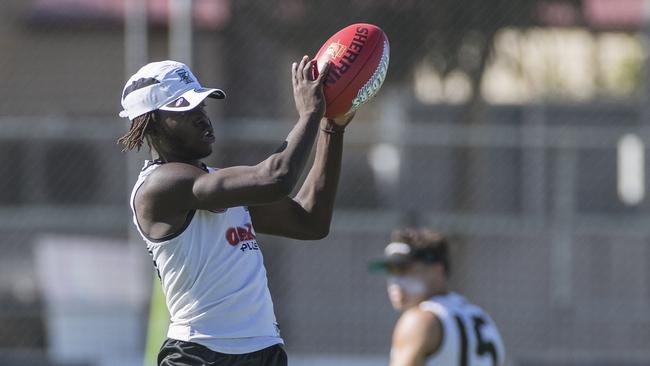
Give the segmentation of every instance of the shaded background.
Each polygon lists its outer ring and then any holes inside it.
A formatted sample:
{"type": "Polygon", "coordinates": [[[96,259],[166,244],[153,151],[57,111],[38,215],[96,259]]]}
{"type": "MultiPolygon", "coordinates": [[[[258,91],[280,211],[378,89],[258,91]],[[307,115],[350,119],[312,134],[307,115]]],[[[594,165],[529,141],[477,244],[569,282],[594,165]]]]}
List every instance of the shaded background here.
{"type": "Polygon", "coordinates": [[[345,1],[267,0],[149,0],[143,18],[139,0],[7,0],[0,2],[0,318],[0,365],[142,365],[153,270],[145,249],[131,227],[128,195],[146,152],[124,155],[114,141],[129,128],[117,115],[123,82],[143,63],[171,57],[189,63],[203,84],[225,88],[229,99],[208,104],[217,137],[214,154],[207,161],[214,166],[257,163],[275,150],[296,120],[289,79],[291,62],[306,54],[313,55],[333,32],[356,21],[382,26],[392,43],[388,77],[379,95],[362,109],[346,133],[345,158],[331,235],[322,241],[305,243],[260,236],[278,317],[293,365],[387,365],[391,329],[397,317],[386,299],[384,278],[366,273],[367,260],[381,255],[393,226],[426,225],[452,236],[452,286],[492,314],[501,329],[512,365],[650,365],[650,234],[645,157],[649,118],[646,27],[650,5],[642,0],[349,0],[345,1]],[[182,17],[191,4],[191,26],[182,17]]]}

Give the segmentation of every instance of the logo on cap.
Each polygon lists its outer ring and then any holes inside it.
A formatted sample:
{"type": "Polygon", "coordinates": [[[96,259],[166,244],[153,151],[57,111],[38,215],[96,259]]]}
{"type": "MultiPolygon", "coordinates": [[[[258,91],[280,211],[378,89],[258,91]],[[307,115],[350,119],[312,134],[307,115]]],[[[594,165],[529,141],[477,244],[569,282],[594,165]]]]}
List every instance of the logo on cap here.
{"type": "Polygon", "coordinates": [[[172,102],[167,105],[169,107],[177,108],[189,106],[191,104],[183,97],[181,97],[176,100],[172,102]]]}
{"type": "Polygon", "coordinates": [[[187,84],[193,83],[194,81],[189,75],[189,74],[186,70],[181,68],[175,71],[178,76],[180,77],[181,81],[185,82],[187,84]]]}

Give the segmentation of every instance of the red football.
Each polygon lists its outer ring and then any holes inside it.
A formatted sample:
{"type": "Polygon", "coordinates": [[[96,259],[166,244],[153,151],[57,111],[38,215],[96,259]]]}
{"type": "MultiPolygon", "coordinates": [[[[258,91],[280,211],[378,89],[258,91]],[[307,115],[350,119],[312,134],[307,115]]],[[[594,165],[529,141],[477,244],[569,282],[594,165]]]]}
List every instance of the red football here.
{"type": "Polygon", "coordinates": [[[360,23],[348,26],[339,31],[329,38],[320,49],[316,56],[318,70],[321,70],[328,60],[332,63],[324,82],[324,92],[327,106],[325,115],[330,118],[337,117],[353,112],[370,99],[377,93],[383,83],[387,72],[389,60],[389,42],[384,32],[378,27],[371,24],[360,23]]]}

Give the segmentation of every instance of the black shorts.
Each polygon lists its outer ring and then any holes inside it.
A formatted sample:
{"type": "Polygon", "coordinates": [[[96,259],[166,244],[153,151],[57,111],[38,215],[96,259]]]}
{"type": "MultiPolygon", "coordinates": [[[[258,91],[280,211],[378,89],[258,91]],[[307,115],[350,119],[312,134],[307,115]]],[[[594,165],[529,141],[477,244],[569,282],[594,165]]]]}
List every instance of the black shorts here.
{"type": "Polygon", "coordinates": [[[287,356],[282,346],[278,344],[255,352],[242,354],[226,354],[213,351],[204,346],[195,343],[171,339],[166,339],[162,346],[158,355],[158,365],[161,366],[287,366],[287,356]]]}

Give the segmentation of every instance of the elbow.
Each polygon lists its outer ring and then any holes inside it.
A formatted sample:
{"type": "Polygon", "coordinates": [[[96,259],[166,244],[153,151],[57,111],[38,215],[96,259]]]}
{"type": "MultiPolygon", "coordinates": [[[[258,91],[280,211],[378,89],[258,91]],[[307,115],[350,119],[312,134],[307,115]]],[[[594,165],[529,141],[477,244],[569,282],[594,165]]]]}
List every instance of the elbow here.
{"type": "Polygon", "coordinates": [[[309,240],[320,240],[325,238],[329,235],[330,231],[330,224],[329,222],[327,223],[323,223],[319,225],[313,225],[310,231],[309,236],[309,240]]]}
{"type": "Polygon", "coordinates": [[[296,184],[296,180],[287,174],[278,174],[272,178],[274,187],[280,199],[289,196],[292,192],[296,184]]]}
{"type": "Polygon", "coordinates": [[[298,178],[289,166],[288,164],[279,159],[269,159],[264,166],[265,174],[268,178],[277,198],[280,199],[290,195],[298,181],[298,178]]]}
{"type": "Polygon", "coordinates": [[[313,232],[313,239],[311,240],[318,240],[325,239],[329,234],[330,230],[329,225],[325,226],[321,227],[323,228],[319,228],[313,232]]]}
{"type": "Polygon", "coordinates": [[[295,234],[292,238],[305,241],[316,241],[324,239],[329,235],[329,231],[328,229],[326,230],[312,230],[308,231],[302,230],[299,234],[295,234]]]}

